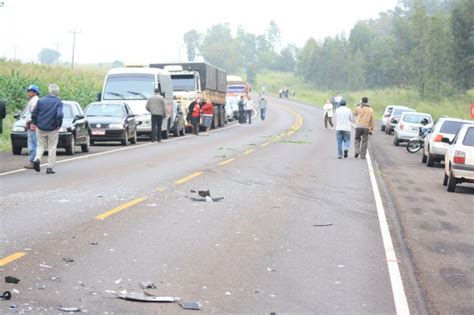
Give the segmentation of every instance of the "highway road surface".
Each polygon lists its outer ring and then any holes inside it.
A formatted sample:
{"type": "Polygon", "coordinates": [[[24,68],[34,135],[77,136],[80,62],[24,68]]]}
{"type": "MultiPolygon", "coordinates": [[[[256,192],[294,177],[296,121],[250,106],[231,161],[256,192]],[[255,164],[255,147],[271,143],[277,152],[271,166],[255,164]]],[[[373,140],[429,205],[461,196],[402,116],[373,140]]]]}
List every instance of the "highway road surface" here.
{"type": "Polygon", "coordinates": [[[473,187],[467,185],[457,194],[447,193],[441,183],[441,168],[429,169],[420,163],[421,156],[393,147],[391,137],[376,131],[370,142],[370,159],[354,159],[336,160],[335,130],[323,130],[322,111],[315,107],[290,101],[269,98],[268,120],[254,119],[251,125],[233,123],[206,136],[172,138],[156,145],[146,142],[124,148],[117,146],[94,147],[91,153],[72,157],[62,156],[53,175],[20,169],[25,157],[0,156],[4,160],[0,176],[0,291],[9,290],[13,295],[10,301],[0,301],[0,312],[59,313],[58,306],[75,307],[92,314],[175,314],[188,313],[177,303],[134,302],[118,298],[115,294],[144,293],[139,282],[152,281],[156,287],[151,293],[161,296],[179,297],[184,301],[196,301],[202,305],[201,313],[230,314],[323,314],[371,313],[375,314],[474,313],[473,282],[473,187]],[[209,190],[212,197],[225,197],[217,202],[198,202],[198,190],[209,190]],[[6,275],[20,279],[19,283],[4,283],[6,275]]]}

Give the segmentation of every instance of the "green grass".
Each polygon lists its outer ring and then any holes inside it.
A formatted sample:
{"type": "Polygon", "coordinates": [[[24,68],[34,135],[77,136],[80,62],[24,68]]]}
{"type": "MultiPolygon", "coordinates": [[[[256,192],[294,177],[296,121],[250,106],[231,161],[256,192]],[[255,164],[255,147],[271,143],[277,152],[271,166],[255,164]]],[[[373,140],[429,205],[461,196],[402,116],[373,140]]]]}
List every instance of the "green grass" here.
{"type": "MultiPolygon", "coordinates": [[[[474,100],[474,90],[470,90],[465,94],[435,99],[425,98],[421,98],[416,91],[405,89],[382,89],[380,90],[352,91],[340,91],[341,95],[347,100],[348,106],[353,108],[356,103],[364,96],[368,96],[370,105],[374,108],[377,118],[380,118],[383,111],[386,105],[405,105],[413,108],[420,112],[430,113],[434,119],[445,116],[470,119],[470,105],[474,100]]],[[[279,89],[285,88],[296,91],[296,96],[293,98],[316,106],[322,106],[326,100],[337,93],[336,91],[323,91],[317,90],[304,82],[290,73],[266,72],[259,75],[256,82],[255,91],[261,91],[261,87],[265,85],[268,92],[272,95],[277,96],[279,89]]]]}

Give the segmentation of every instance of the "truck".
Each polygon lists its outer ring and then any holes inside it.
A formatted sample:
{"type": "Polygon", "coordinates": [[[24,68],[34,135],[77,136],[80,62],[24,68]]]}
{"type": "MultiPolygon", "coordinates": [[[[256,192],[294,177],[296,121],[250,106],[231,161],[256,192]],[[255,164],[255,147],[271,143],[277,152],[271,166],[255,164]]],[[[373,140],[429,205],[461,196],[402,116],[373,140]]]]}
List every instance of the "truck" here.
{"type": "Polygon", "coordinates": [[[211,128],[223,127],[227,122],[225,108],[227,81],[227,75],[225,71],[217,67],[205,62],[178,62],[176,63],[155,63],[149,64],[150,68],[160,68],[170,73],[174,91],[173,93],[175,101],[179,104],[183,113],[187,113],[186,112],[190,103],[199,97],[202,104],[209,98],[214,106],[214,114],[211,128]]]}
{"type": "Polygon", "coordinates": [[[239,97],[243,94],[247,98],[249,94],[251,91],[250,83],[249,85],[246,81],[244,81],[242,77],[234,75],[228,75],[227,78],[227,97],[239,97]]]}

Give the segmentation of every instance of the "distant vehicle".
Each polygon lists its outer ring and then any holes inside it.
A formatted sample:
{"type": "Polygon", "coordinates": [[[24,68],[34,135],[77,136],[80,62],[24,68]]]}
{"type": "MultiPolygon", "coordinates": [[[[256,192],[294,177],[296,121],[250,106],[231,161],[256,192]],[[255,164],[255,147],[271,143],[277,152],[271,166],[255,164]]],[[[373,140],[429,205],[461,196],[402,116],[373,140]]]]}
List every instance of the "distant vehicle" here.
{"type": "Polygon", "coordinates": [[[212,128],[222,127],[227,123],[225,111],[225,102],[227,81],[225,71],[205,62],[180,62],[178,63],[156,63],[150,64],[150,68],[159,68],[168,71],[171,75],[172,83],[174,91],[173,94],[183,113],[187,115],[187,110],[190,103],[198,97],[201,97],[201,104],[205,103],[207,99],[210,99],[214,107],[214,114],[212,124],[212,128]]]}
{"type": "Polygon", "coordinates": [[[411,112],[403,112],[398,123],[394,129],[394,145],[398,147],[401,142],[407,142],[412,139],[416,137],[419,133],[419,127],[431,128],[433,124],[433,120],[430,114],[425,113],[411,112]],[[425,126],[422,121],[426,122],[425,126]]]}
{"type": "Polygon", "coordinates": [[[173,134],[176,137],[185,135],[186,122],[185,121],[185,115],[182,110],[177,101],[175,100],[174,99],[173,103],[175,115],[173,119],[173,123],[171,128],[170,130],[173,134]]]}
{"type": "Polygon", "coordinates": [[[426,163],[428,167],[433,167],[437,161],[437,163],[443,161],[447,150],[449,148],[449,144],[441,141],[442,138],[447,138],[451,140],[453,139],[455,135],[464,124],[470,124],[474,123],[474,121],[469,120],[465,120],[453,118],[442,117],[437,120],[434,125],[431,133],[429,133],[425,139],[424,144],[422,159],[422,163],[426,163]]]}
{"type": "MultiPolygon", "coordinates": [[[[59,138],[57,147],[65,149],[67,155],[74,155],[76,151],[76,146],[81,146],[82,152],[89,152],[90,144],[90,128],[89,123],[79,103],[72,101],[63,101],[63,123],[59,131],[59,138]]],[[[15,115],[16,121],[12,128],[11,137],[12,153],[15,155],[20,155],[22,151],[22,148],[27,148],[26,112],[28,108],[25,108],[21,114],[15,115]]]]}
{"type": "Polygon", "coordinates": [[[385,131],[386,126],[391,113],[392,112],[394,108],[409,108],[405,106],[395,105],[387,105],[385,109],[383,114],[382,117],[381,131],[385,131]]]}
{"type": "Polygon", "coordinates": [[[137,130],[137,136],[142,136],[151,137],[151,115],[146,109],[146,103],[148,98],[153,95],[155,88],[160,88],[164,96],[167,113],[166,117],[163,117],[162,128],[162,135],[164,139],[168,138],[170,129],[172,124],[173,110],[173,88],[170,75],[167,71],[160,69],[144,67],[128,67],[124,68],[116,68],[109,70],[105,78],[102,92],[99,96],[99,101],[112,102],[126,102],[136,116],[135,118],[138,125],[137,130]]]}
{"type": "Polygon", "coordinates": [[[228,97],[230,96],[226,97],[226,106],[225,104],[227,119],[229,120],[233,120],[238,118],[238,102],[239,98],[237,97],[228,97]]]}
{"type": "Polygon", "coordinates": [[[136,145],[137,139],[137,126],[135,117],[127,103],[109,101],[107,102],[97,102],[89,104],[86,109],[85,113],[90,124],[91,130],[91,143],[95,143],[97,141],[120,141],[122,145],[127,146],[129,142],[136,145]]]}
{"type": "Polygon", "coordinates": [[[445,154],[445,165],[443,185],[446,185],[449,192],[455,192],[457,184],[460,184],[465,182],[474,183],[474,124],[464,124],[454,137],[452,141],[448,137],[444,137],[440,140],[446,144],[450,145],[445,154]]]}
{"type": "Polygon", "coordinates": [[[237,98],[243,95],[247,98],[251,92],[251,88],[250,84],[243,80],[243,78],[239,76],[232,75],[228,75],[227,78],[227,88],[226,97],[237,97],[237,98]]]}
{"type": "Polygon", "coordinates": [[[415,110],[410,108],[394,108],[391,112],[389,118],[388,118],[385,130],[386,134],[392,134],[396,125],[397,125],[400,119],[401,115],[405,112],[415,112],[415,110]]]}

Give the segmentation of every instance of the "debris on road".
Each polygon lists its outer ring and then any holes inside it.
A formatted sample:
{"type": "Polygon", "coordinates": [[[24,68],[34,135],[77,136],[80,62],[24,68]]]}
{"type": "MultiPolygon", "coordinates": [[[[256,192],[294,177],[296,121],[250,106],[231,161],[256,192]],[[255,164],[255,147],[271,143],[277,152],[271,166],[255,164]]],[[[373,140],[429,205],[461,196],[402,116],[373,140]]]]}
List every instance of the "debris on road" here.
{"type": "Polygon", "coordinates": [[[20,279],[10,276],[6,276],[5,278],[5,282],[8,283],[16,284],[21,281],[20,280],[20,279]]]}
{"type": "Polygon", "coordinates": [[[40,264],[40,267],[45,268],[52,269],[53,267],[48,265],[42,264],[40,264]]]}
{"type": "Polygon", "coordinates": [[[74,259],[68,257],[64,257],[66,258],[63,258],[63,262],[64,261],[68,263],[70,263],[74,262],[74,259]]]}
{"type": "Polygon", "coordinates": [[[120,284],[122,281],[121,277],[120,279],[116,280],[115,282],[116,284],[120,284]]]}
{"type": "Polygon", "coordinates": [[[267,266],[267,271],[273,272],[277,271],[275,269],[268,267],[267,266]]]}
{"type": "Polygon", "coordinates": [[[327,223],[329,224],[318,224],[312,225],[315,227],[326,227],[334,225],[331,223],[327,223]]]}
{"type": "MultiPolygon", "coordinates": [[[[216,202],[221,201],[225,198],[223,197],[218,197],[212,198],[211,195],[210,190],[199,190],[197,192],[200,197],[191,197],[185,196],[185,197],[190,199],[195,202],[216,202]]],[[[196,190],[192,190],[189,192],[193,193],[196,193],[196,190]]]]}
{"type": "Polygon", "coordinates": [[[155,284],[151,281],[149,280],[145,280],[147,281],[143,281],[139,283],[140,287],[143,289],[155,289],[157,288],[155,284]]]}
{"type": "Polygon", "coordinates": [[[181,300],[179,297],[161,296],[154,296],[146,295],[145,293],[141,292],[130,292],[125,294],[119,293],[121,294],[114,294],[119,298],[131,301],[151,302],[166,303],[174,303],[181,300]]]}
{"type": "Polygon", "coordinates": [[[64,312],[72,313],[75,312],[81,312],[81,309],[76,307],[64,307],[60,305],[58,309],[64,312]]]}
{"type": "Polygon", "coordinates": [[[98,245],[98,242],[91,242],[90,245],[98,245]]]}
{"type": "Polygon", "coordinates": [[[224,294],[230,296],[231,294],[232,293],[228,291],[224,294]]]}
{"type": "Polygon", "coordinates": [[[200,190],[199,192],[198,190],[198,195],[202,197],[206,197],[209,196],[210,198],[211,194],[210,196],[210,191],[208,190],[200,190]]]}
{"type": "Polygon", "coordinates": [[[5,291],[3,294],[3,295],[0,296],[0,300],[10,300],[12,296],[12,295],[9,291],[5,291]]]}
{"type": "Polygon", "coordinates": [[[201,310],[202,308],[202,304],[198,302],[190,301],[192,302],[181,302],[179,303],[182,308],[188,310],[201,310]]]}

